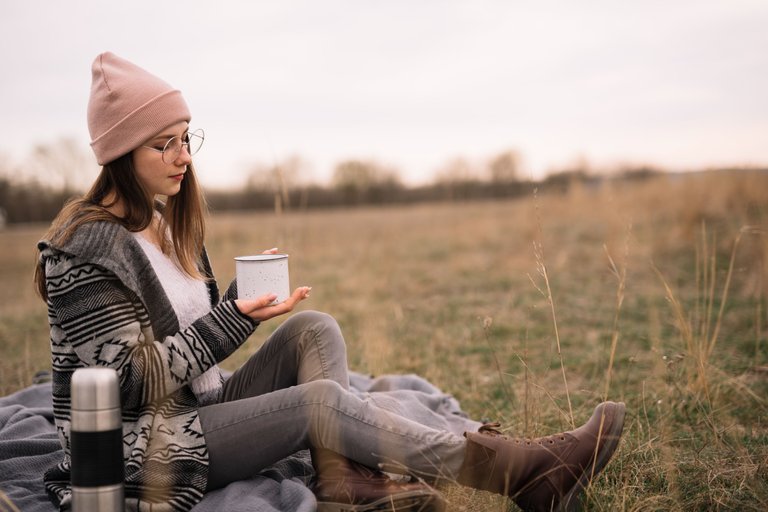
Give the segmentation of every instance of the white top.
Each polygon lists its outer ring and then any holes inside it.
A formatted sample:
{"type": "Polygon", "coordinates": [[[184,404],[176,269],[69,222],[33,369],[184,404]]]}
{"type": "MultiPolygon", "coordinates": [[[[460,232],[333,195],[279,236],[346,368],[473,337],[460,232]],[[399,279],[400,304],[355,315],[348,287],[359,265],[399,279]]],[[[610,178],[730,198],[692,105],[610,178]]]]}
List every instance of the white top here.
{"type": "MultiPolygon", "coordinates": [[[[182,271],[176,263],[157,246],[138,233],[132,234],[142,248],[150,262],[169,300],[178,319],[180,330],[186,329],[195,321],[211,311],[210,299],[205,281],[192,278],[182,271]]],[[[200,398],[221,387],[221,375],[219,367],[215,365],[191,382],[192,391],[200,398]]]]}

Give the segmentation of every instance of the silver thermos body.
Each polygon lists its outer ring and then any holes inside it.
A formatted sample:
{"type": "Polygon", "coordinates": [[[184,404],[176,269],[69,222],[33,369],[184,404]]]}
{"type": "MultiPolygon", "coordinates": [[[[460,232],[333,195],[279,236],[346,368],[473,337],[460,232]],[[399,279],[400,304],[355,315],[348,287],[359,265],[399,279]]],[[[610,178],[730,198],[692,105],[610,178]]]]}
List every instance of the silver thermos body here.
{"type": "Polygon", "coordinates": [[[70,442],[71,464],[72,512],[124,512],[124,469],[122,443],[122,420],[118,378],[115,370],[106,368],[82,368],[75,371],[71,380],[71,435],[70,442]]]}

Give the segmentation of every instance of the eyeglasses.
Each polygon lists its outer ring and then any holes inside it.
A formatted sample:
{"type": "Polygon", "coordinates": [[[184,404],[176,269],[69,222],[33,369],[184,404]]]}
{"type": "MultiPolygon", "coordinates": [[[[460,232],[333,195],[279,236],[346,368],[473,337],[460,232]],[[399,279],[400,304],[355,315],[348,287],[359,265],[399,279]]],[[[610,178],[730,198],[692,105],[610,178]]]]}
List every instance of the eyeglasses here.
{"type": "Polygon", "coordinates": [[[169,164],[175,161],[181,153],[182,147],[186,145],[190,156],[196,154],[200,149],[204,141],[205,136],[203,129],[197,129],[180,137],[176,136],[169,139],[162,148],[144,145],[142,147],[161,153],[163,162],[169,164]]]}

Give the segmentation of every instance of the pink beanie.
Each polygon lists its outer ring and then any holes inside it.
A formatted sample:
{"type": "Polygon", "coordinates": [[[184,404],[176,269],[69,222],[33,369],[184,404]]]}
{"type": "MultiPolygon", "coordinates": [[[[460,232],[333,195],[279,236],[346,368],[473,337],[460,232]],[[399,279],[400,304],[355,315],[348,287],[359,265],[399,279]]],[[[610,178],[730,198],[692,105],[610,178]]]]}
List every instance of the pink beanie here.
{"type": "Polygon", "coordinates": [[[180,92],[162,80],[136,65],[109,52],[105,52],[96,57],[92,66],[92,84],[87,113],[91,144],[99,165],[104,165],[133,150],[171,125],[191,119],[190,112],[180,92]]]}

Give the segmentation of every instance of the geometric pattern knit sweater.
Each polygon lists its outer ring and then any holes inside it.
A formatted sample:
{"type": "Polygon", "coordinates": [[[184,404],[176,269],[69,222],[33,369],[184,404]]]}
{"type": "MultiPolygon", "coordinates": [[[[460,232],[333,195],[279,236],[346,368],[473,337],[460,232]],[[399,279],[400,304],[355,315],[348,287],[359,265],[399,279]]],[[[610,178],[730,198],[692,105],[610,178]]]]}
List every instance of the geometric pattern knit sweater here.
{"type": "Polygon", "coordinates": [[[53,500],[64,510],[71,506],[70,473],[70,383],[73,372],[81,367],[100,366],[115,369],[119,377],[122,412],[126,510],[187,511],[202,499],[207,483],[208,455],[197,411],[199,404],[188,383],[236,350],[259,324],[238,311],[232,300],[237,297],[234,281],[221,300],[206,254],[202,255],[202,272],[207,278],[212,310],[183,330],[146,255],[131,233],[117,223],[94,222],[81,225],[67,242],[57,247],[44,240],[39,243],[39,263],[45,270],[51,340],[54,415],[58,433],[64,452],[63,460],[44,474],[46,489],[53,500]]]}

